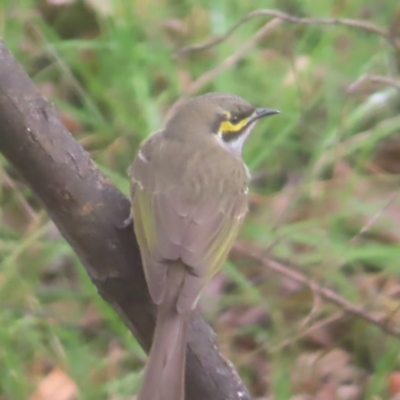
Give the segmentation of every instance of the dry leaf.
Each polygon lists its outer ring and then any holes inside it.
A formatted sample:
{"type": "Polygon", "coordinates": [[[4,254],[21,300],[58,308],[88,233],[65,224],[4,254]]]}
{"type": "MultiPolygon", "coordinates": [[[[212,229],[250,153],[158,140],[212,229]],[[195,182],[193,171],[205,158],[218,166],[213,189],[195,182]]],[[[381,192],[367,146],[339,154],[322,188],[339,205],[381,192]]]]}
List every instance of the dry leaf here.
{"type": "Polygon", "coordinates": [[[78,391],[77,386],[73,380],[60,368],[56,367],[41,381],[37,389],[30,398],[30,400],[71,400],[77,395],[78,391]]]}
{"type": "Polygon", "coordinates": [[[394,373],[393,371],[389,378],[389,385],[388,389],[390,394],[393,395],[395,395],[400,394],[400,373],[399,371],[395,371],[394,373]]]}

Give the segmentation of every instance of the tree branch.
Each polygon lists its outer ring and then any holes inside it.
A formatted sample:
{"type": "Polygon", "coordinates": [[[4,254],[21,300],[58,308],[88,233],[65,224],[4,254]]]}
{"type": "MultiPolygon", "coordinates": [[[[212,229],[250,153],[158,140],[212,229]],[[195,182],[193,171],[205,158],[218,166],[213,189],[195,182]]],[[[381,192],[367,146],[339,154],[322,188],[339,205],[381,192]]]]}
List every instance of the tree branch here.
{"type": "Polygon", "coordinates": [[[369,75],[365,74],[367,75],[363,75],[354,82],[348,86],[347,91],[348,93],[352,93],[356,91],[358,87],[362,85],[365,81],[369,81],[373,83],[377,83],[382,84],[388,86],[392,86],[400,90],[400,81],[397,79],[391,77],[379,75],[369,75]]]}
{"type": "Polygon", "coordinates": [[[346,313],[351,314],[369,322],[377,326],[386,333],[395,337],[400,337],[400,328],[394,325],[390,319],[385,316],[380,315],[369,312],[359,305],[350,302],[330,289],[319,285],[297,270],[290,266],[286,265],[275,259],[266,255],[260,250],[253,246],[242,242],[234,244],[234,250],[239,253],[256,261],[273,271],[302,285],[308,286],[311,290],[322,298],[338,307],[346,313]]]}
{"type": "Polygon", "coordinates": [[[278,10],[266,9],[260,9],[249,13],[232,26],[225,34],[221,36],[200,44],[185,47],[177,51],[176,55],[178,57],[190,52],[208,49],[219,44],[224,41],[234,33],[241,25],[250,20],[262,16],[269,16],[293,23],[313,25],[340,25],[355,28],[379,35],[389,40],[392,45],[396,48],[396,43],[390,41],[390,36],[389,31],[367,21],[354,19],[338,18],[304,18],[295,16],[278,10]]]}
{"type": "MultiPolygon", "coordinates": [[[[89,156],[60,122],[53,107],[42,98],[26,74],[8,51],[4,43],[0,41],[0,150],[8,160],[21,174],[44,204],[50,216],[79,257],[99,292],[118,312],[134,335],[147,351],[150,347],[154,324],[154,307],[150,300],[142,269],[139,250],[132,230],[117,229],[129,214],[129,201],[102,175],[89,156]]],[[[251,398],[246,388],[231,365],[222,358],[214,343],[215,335],[211,328],[197,315],[192,322],[188,348],[186,383],[186,398],[192,400],[223,400],[228,399],[247,400],[251,398]]]]}

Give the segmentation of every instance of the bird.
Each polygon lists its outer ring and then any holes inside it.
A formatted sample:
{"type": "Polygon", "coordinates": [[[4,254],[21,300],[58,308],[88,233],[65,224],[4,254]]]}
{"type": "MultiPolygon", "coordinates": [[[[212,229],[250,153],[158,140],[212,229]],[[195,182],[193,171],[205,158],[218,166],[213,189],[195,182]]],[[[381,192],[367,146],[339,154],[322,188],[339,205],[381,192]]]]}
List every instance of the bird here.
{"type": "Polygon", "coordinates": [[[131,213],[136,237],[139,245],[146,281],[151,298],[157,307],[156,325],[153,340],[137,400],[184,400],[185,390],[184,382],[186,347],[190,320],[202,290],[223,264],[232,246],[248,210],[248,197],[250,177],[249,171],[242,158],[242,147],[258,120],[280,112],[274,109],[254,107],[251,103],[236,95],[212,92],[192,98],[179,108],[166,124],[164,129],[152,134],[140,145],[139,150],[129,169],[131,192],[131,213]]]}

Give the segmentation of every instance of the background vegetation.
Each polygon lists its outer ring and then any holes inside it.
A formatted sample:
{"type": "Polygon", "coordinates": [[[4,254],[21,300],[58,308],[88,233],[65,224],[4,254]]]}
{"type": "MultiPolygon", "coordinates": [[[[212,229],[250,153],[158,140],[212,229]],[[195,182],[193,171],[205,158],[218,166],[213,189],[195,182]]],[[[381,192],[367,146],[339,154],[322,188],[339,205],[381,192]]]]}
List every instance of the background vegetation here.
{"type": "MultiPolygon", "coordinates": [[[[273,8],[301,17],[337,17],[366,20],[387,30],[391,42],[400,40],[400,11],[397,0],[375,1],[217,0],[80,0],[4,0],[0,6],[0,34],[44,95],[54,102],[65,125],[121,191],[128,193],[127,169],[141,140],[161,126],[170,108],[182,95],[216,91],[237,93],[257,105],[281,109],[282,115],[261,122],[246,146],[244,156],[254,176],[250,214],[229,262],[204,293],[200,309],[217,331],[221,350],[238,368],[255,397],[282,400],[387,399],[400,394],[400,343],[395,331],[400,329],[399,299],[400,295],[400,205],[399,196],[400,148],[399,52],[383,37],[362,29],[339,25],[300,24],[275,20],[261,35],[253,36],[273,17],[261,16],[245,23],[221,44],[204,50],[177,54],[177,50],[224,33],[247,13],[260,8],[273,8]],[[339,308],[326,301],[319,287],[326,287],[360,308],[378,324],[353,315],[345,305],[339,308]],[[275,260],[308,276],[308,286],[270,269],[269,260],[275,260]],[[268,261],[261,262],[259,253],[268,254],[268,261]]],[[[113,311],[100,299],[79,262],[41,207],[12,168],[1,159],[0,188],[0,400],[131,399],[136,391],[146,356],[113,311]]]]}

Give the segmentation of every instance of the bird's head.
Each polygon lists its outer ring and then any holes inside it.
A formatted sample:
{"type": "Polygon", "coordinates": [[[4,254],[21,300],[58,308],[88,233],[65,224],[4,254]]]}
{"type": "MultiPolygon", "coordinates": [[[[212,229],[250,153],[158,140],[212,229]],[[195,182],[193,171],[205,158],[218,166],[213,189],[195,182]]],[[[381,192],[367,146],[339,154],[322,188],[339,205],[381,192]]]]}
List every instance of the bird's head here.
{"type": "Polygon", "coordinates": [[[180,108],[167,124],[165,131],[166,136],[170,136],[182,140],[191,140],[197,143],[205,139],[216,141],[227,150],[237,155],[240,155],[243,144],[258,120],[263,117],[279,113],[278,110],[266,108],[257,108],[242,98],[236,95],[220,93],[209,93],[194,98],[190,100],[180,108]]]}

